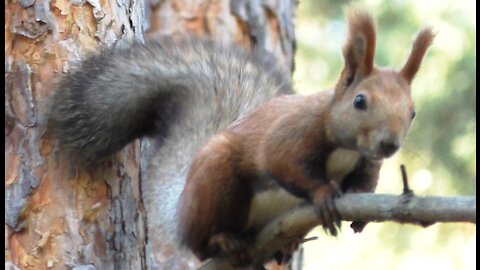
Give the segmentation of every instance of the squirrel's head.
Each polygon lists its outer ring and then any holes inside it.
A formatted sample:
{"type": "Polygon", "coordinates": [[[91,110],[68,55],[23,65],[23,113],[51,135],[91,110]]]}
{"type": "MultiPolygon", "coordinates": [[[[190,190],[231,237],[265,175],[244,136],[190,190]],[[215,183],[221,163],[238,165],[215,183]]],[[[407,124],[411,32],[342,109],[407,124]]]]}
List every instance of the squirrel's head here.
{"type": "Polygon", "coordinates": [[[415,115],[415,109],[411,94],[410,85],[419,68],[426,51],[433,41],[434,35],[430,28],[423,29],[415,39],[410,55],[402,68],[398,71],[391,69],[378,68],[374,66],[375,38],[375,27],[371,16],[364,12],[350,12],[348,17],[349,31],[347,41],[343,49],[344,60],[345,64],[339,80],[336,86],[330,114],[332,132],[340,143],[347,147],[357,149],[364,155],[374,159],[379,159],[392,156],[401,145],[415,115]]]}

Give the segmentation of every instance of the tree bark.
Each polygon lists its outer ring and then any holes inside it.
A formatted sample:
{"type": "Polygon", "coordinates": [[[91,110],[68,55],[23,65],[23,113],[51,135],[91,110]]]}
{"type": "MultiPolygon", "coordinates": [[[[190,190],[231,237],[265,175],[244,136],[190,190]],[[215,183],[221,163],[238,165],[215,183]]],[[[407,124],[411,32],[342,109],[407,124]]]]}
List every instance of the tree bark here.
{"type": "MultiPolygon", "coordinates": [[[[156,35],[170,35],[186,32],[202,36],[210,36],[219,41],[233,41],[245,47],[258,46],[276,54],[282,63],[293,71],[294,37],[293,21],[295,5],[293,0],[274,0],[256,1],[252,0],[230,1],[187,0],[183,1],[165,0],[121,0],[117,1],[77,0],[56,0],[50,1],[32,0],[6,1],[5,14],[5,201],[5,268],[37,269],[150,269],[152,265],[147,263],[146,254],[147,232],[140,182],[143,174],[143,165],[148,151],[141,152],[139,142],[133,143],[100,168],[92,172],[88,172],[60,158],[58,147],[44,136],[48,96],[54,92],[56,79],[68,70],[70,61],[76,61],[103,46],[121,45],[134,39],[143,41],[156,35]]],[[[198,264],[195,260],[178,258],[178,268],[191,268],[198,264]]],[[[162,268],[162,262],[158,261],[155,266],[162,268]]],[[[153,252],[169,253],[165,250],[153,252]]]]}

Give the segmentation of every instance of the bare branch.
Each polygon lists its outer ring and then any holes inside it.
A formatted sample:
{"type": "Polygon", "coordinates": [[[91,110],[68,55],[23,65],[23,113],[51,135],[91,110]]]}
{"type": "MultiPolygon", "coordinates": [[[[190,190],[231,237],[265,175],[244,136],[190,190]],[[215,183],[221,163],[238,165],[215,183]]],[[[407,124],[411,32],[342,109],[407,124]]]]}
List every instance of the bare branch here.
{"type": "MultiPolygon", "coordinates": [[[[427,225],[439,222],[467,222],[476,224],[476,197],[462,197],[412,196],[407,202],[401,195],[371,194],[346,194],[335,201],[339,213],[344,221],[365,221],[374,222],[391,221],[414,224],[427,225]]],[[[258,234],[255,244],[257,256],[254,263],[256,269],[263,269],[263,264],[271,259],[276,251],[294,242],[300,241],[303,236],[320,223],[319,222],[311,205],[304,205],[274,220],[258,234]]],[[[228,258],[213,258],[198,268],[202,270],[221,269],[234,269],[229,263],[228,258]]]]}

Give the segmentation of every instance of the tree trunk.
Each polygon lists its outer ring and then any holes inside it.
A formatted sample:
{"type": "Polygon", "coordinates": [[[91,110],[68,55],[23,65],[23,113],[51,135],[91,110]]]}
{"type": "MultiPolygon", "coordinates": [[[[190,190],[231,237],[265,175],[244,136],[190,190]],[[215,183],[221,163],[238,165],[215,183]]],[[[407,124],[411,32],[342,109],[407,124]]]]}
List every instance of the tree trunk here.
{"type": "MultiPolygon", "coordinates": [[[[39,0],[6,1],[5,14],[5,194],[5,249],[6,269],[137,269],[169,268],[163,261],[168,259],[169,250],[156,250],[147,244],[149,230],[142,201],[141,183],[147,151],[140,151],[140,142],[132,143],[101,168],[90,173],[61,159],[60,149],[44,135],[48,96],[54,92],[56,79],[69,69],[69,61],[76,61],[103,46],[118,45],[134,39],[142,41],[151,36],[186,32],[223,41],[233,41],[245,47],[258,46],[276,54],[284,65],[293,70],[294,36],[294,0],[251,0],[219,1],[199,0],[195,1],[153,0],[146,2],[139,0],[98,1],[66,0],[43,1],[39,0]]],[[[197,266],[198,262],[191,257],[175,258],[175,267],[182,269],[197,266]]]]}

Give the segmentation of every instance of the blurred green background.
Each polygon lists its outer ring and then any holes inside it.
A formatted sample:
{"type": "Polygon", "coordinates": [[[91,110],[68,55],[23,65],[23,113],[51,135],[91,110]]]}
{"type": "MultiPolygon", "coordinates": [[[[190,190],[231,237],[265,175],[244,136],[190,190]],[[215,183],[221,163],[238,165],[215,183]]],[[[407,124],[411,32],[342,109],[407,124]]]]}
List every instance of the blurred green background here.
{"type": "MultiPolygon", "coordinates": [[[[399,194],[402,190],[399,165],[405,163],[412,188],[417,195],[451,196],[460,195],[476,196],[476,4],[474,0],[401,1],[397,0],[333,1],[299,0],[296,23],[297,43],[296,66],[294,80],[297,91],[306,94],[333,87],[339,76],[343,63],[341,52],[346,30],[344,11],[347,6],[359,7],[370,11],[377,22],[377,47],[375,59],[377,65],[400,68],[408,55],[413,37],[424,25],[432,26],[437,33],[434,43],[428,52],[412,86],[417,115],[402,150],[383,164],[377,193],[399,194]]],[[[315,230],[309,236],[319,236],[319,240],[304,243],[304,269],[409,269],[476,269],[476,225],[462,223],[436,224],[427,228],[411,225],[402,225],[390,222],[369,224],[361,234],[354,235],[348,223],[344,221],[342,233],[337,238],[326,236],[321,229],[315,230]]]]}

